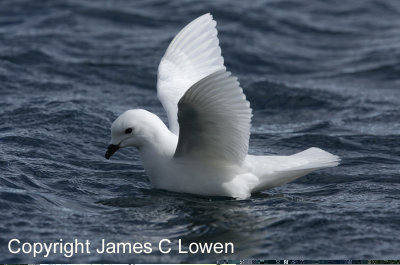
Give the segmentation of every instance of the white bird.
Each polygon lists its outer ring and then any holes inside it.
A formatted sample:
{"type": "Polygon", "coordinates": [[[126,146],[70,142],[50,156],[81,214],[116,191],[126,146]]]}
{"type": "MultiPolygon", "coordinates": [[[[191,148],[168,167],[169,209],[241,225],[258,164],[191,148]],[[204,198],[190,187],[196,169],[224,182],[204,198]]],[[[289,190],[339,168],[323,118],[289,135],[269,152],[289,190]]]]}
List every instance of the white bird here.
{"type": "Polygon", "coordinates": [[[129,110],[120,115],[111,126],[112,139],[105,156],[108,160],[119,148],[133,146],[139,150],[144,168],[154,188],[178,192],[210,196],[225,196],[243,199],[250,197],[252,193],[278,186],[294,180],[317,169],[336,166],[340,163],[339,157],[314,147],[290,156],[256,156],[248,154],[252,110],[236,78],[226,71],[217,36],[216,23],[210,14],[206,14],[194,20],[179,32],[171,42],[159,65],[157,88],[158,96],[168,116],[169,130],[156,114],[140,109],[129,110]]]}

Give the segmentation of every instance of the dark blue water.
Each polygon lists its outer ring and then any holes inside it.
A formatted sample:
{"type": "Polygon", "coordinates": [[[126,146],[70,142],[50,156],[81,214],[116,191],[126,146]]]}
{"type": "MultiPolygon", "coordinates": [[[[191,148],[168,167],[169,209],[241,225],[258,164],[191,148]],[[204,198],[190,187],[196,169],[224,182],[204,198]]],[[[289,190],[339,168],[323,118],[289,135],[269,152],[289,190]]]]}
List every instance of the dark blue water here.
{"type": "Polygon", "coordinates": [[[4,263],[76,262],[85,263],[118,262],[130,263],[179,262],[213,262],[224,259],[377,259],[399,258],[400,198],[400,2],[395,0],[323,1],[211,1],[200,3],[196,1],[52,1],[2,0],[0,5],[0,260],[4,263]],[[343,158],[340,166],[315,172],[287,185],[263,192],[243,201],[176,194],[152,189],[135,150],[121,150],[108,162],[103,156],[110,139],[109,130],[111,122],[122,112],[131,108],[144,108],[166,118],[164,111],[156,96],[156,77],[158,64],[170,40],[188,22],[206,12],[211,12],[218,23],[220,43],[227,68],[238,76],[254,111],[250,152],[257,154],[291,154],[315,145],[343,158]],[[235,242],[235,255],[178,255],[175,248],[168,256],[155,251],[151,254],[89,255],[76,255],[68,259],[57,253],[47,257],[8,253],[7,244],[12,237],[29,242],[47,242],[89,240],[97,247],[102,238],[116,242],[150,242],[156,245],[160,239],[167,238],[174,242],[235,242]]]}

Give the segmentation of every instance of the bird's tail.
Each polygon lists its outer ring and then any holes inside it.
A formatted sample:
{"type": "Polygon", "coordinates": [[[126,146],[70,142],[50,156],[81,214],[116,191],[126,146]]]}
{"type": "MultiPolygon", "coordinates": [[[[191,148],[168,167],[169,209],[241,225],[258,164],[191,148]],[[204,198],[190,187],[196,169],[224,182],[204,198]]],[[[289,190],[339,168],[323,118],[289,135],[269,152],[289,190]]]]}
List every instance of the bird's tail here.
{"type": "Polygon", "coordinates": [[[252,158],[257,160],[257,164],[260,165],[258,172],[253,172],[259,177],[259,182],[253,190],[255,192],[285,184],[318,169],[337,166],[341,159],[337,156],[318,148],[313,147],[290,156],[258,156],[252,158]]]}
{"type": "Polygon", "coordinates": [[[316,169],[329,167],[333,167],[339,165],[340,159],[339,157],[323,150],[315,147],[313,147],[303,151],[290,156],[291,157],[293,158],[304,159],[304,164],[293,167],[292,170],[311,169],[316,169]]]}

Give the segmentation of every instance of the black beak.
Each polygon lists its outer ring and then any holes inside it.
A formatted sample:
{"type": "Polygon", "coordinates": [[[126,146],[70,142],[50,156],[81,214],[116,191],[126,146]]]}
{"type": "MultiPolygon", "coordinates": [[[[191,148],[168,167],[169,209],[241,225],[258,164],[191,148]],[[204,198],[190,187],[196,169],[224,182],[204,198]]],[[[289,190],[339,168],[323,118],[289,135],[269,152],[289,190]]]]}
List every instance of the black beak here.
{"type": "Polygon", "coordinates": [[[116,145],[110,144],[107,149],[107,150],[105,154],[105,158],[108,159],[119,149],[119,145],[116,145]]]}

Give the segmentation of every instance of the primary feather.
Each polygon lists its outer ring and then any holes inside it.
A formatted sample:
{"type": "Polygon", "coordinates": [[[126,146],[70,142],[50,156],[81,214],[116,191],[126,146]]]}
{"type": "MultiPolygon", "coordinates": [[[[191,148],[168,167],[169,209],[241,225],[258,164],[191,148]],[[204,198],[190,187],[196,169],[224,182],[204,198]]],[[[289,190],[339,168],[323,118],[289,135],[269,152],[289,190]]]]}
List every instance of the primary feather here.
{"type": "Polygon", "coordinates": [[[176,35],[170,44],[161,60],[158,70],[157,91],[158,97],[167,113],[170,130],[178,136],[179,131],[179,125],[177,119],[177,104],[186,91],[194,84],[208,75],[225,68],[223,59],[217,36],[216,23],[210,14],[206,14],[196,19],[190,23],[176,35]]]}

